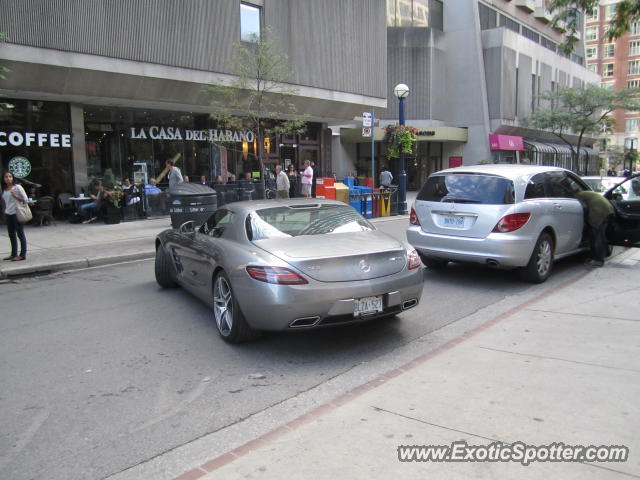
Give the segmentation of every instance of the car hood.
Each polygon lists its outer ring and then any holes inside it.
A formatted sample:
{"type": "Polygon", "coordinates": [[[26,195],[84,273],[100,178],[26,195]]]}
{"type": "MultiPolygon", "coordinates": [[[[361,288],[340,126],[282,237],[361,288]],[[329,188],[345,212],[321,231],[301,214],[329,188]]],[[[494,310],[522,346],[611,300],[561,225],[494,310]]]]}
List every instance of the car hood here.
{"type": "Polygon", "coordinates": [[[380,231],[328,234],[266,239],[252,242],[258,247],[283,260],[315,280],[326,282],[338,282],[364,280],[376,278],[397,273],[405,268],[407,260],[406,248],[402,242],[380,231]]]}

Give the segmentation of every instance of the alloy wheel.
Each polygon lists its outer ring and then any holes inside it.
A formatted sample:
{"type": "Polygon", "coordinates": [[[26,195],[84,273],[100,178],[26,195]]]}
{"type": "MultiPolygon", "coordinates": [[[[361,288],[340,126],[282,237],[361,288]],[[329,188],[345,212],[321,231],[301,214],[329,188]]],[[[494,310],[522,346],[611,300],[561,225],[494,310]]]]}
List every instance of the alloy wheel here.
{"type": "Polygon", "coordinates": [[[537,260],[536,264],[539,275],[542,277],[546,276],[550,268],[552,259],[552,250],[550,242],[546,238],[541,241],[538,249],[537,260]]]}
{"type": "Polygon", "coordinates": [[[231,288],[226,278],[219,274],[215,281],[214,292],[214,313],[216,324],[222,336],[227,336],[231,333],[233,326],[233,296],[231,288]]]}

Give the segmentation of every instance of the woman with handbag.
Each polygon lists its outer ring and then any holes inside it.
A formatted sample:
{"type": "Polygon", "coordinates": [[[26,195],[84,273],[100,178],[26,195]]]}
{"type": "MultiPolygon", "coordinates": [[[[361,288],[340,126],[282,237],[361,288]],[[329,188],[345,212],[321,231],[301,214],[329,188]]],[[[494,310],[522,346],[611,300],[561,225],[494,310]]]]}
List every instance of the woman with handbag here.
{"type": "Polygon", "coordinates": [[[28,198],[25,191],[22,186],[15,184],[13,174],[9,172],[4,172],[2,179],[2,197],[5,208],[5,215],[8,232],[11,244],[11,255],[3,260],[21,261],[26,259],[27,247],[27,243],[22,223],[19,220],[19,214],[22,221],[27,221],[30,216],[30,209],[27,214],[28,204],[28,198]],[[20,255],[18,255],[17,248],[17,237],[20,241],[20,255]]]}

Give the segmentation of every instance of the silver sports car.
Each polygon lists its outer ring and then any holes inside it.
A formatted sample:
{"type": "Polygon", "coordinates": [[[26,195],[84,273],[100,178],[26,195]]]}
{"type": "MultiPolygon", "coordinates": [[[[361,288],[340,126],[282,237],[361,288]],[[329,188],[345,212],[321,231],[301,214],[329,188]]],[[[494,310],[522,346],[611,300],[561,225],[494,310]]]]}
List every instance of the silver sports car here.
{"type": "Polygon", "coordinates": [[[155,274],[157,282],[163,287],[182,286],[213,308],[215,321],[221,336],[228,342],[240,342],[254,338],[260,330],[285,330],[345,324],[394,315],[418,305],[423,287],[423,267],[417,252],[407,244],[378,230],[351,207],[338,201],[293,199],[238,202],[222,206],[197,230],[193,221],[186,222],[177,229],[168,229],[158,235],[156,241],[155,274]]]}

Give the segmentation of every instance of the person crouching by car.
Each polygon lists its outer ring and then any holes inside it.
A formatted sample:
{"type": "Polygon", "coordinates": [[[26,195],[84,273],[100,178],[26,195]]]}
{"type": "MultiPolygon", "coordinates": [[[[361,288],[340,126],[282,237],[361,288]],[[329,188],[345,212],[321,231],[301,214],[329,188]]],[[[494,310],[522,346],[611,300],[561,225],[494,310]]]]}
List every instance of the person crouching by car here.
{"type": "Polygon", "coordinates": [[[602,267],[607,254],[608,246],[606,235],[607,226],[614,213],[614,209],[609,200],[597,192],[589,191],[578,191],[576,196],[586,208],[586,216],[590,231],[590,254],[591,258],[584,263],[589,266],[602,267]]]}
{"type": "Polygon", "coordinates": [[[17,219],[16,208],[18,202],[27,202],[28,198],[26,193],[22,186],[15,184],[13,174],[9,172],[4,172],[2,179],[2,197],[8,234],[11,246],[11,255],[4,258],[4,260],[21,261],[26,259],[27,247],[27,242],[23,226],[17,219]],[[17,246],[17,239],[20,239],[20,255],[18,255],[17,246]]]}

